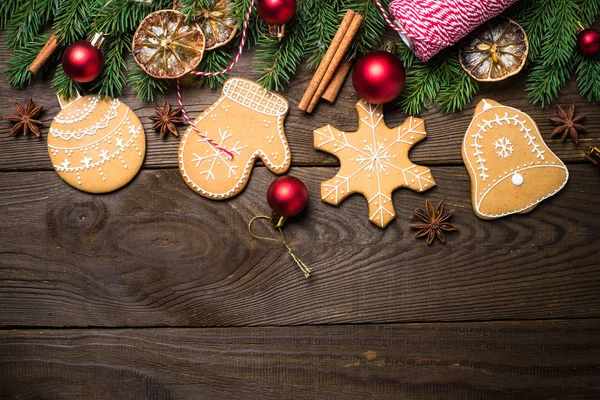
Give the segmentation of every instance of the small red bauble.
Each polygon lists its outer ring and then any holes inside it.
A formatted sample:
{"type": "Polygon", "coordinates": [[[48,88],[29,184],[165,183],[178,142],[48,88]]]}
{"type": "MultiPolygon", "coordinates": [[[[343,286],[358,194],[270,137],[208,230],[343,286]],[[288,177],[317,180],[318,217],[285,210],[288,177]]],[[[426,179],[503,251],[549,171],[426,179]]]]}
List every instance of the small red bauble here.
{"type": "Polygon", "coordinates": [[[579,49],[580,53],[585,56],[594,56],[600,53],[600,32],[594,29],[589,28],[587,29],[583,29],[577,36],[577,42],[579,49]]]}
{"type": "Polygon", "coordinates": [[[390,102],[400,94],[404,86],[406,76],[403,65],[397,57],[386,51],[381,50],[368,53],[358,59],[353,70],[352,79],[354,87],[358,94],[365,100],[372,103],[379,104],[390,102]]]}
{"type": "Polygon", "coordinates": [[[62,63],[65,73],[73,80],[77,82],[84,83],[90,82],[96,79],[102,73],[104,60],[102,53],[99,49],[87,41],[77,41],[68,46],[64,52],[62,58],[62,63]]]}
{"type": "Polygon", "coordinates": [[[267,24],[276,25],[280,25],[285,24],[291,20],[296,11],[296,0],[259,0],[257,6],[259,15],[267,24]]]}
{"type": "Polygon", "coordinates": [[[308,192],[303,182],[296,178],[289,176],[284,176],[275,180],[269,187],[267,193],[267,200],[269,205],[278,216],[291,217],[297,215],[304,209],[307,204],[308,198],[308,192]]]}

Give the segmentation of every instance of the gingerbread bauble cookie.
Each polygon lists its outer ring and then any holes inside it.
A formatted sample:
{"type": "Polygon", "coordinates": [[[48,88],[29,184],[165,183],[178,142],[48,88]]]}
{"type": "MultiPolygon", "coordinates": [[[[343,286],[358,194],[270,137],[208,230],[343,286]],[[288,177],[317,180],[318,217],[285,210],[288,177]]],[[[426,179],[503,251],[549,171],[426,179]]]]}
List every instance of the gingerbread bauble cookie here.
{"type": "Polygon", "coordinates": [[[129,107],[118,100],[91,95],[77,98],[66,104],[59,99],[62,108],[51,124],[48,136],[48,148],[51,161],[56,171],[61,178],[74,187],[85,192],[96,193],[110,192],[123,186],[133,179],[143,163],[145,152],[145,135],[141,122],[129,107]]]}
{"type": "Polygon", "coordinates": [[[516,213],[525,213],[530,211],[542,201],[560,191],[565,185],[568,179],[568,170],[561,160],[549,149],[543,140],[535,123],[529,116],[521,111],[485,98],[477,105],[473,119],[463,140],[462,156],[471,179],[472,198],[473,208],[477,216],[484,219],[493,219],[516,213]]]}
{"type": "Polygon", "coordinates": [[[221,97],[194,121],[196,128],[214,143],[209,142],[191,127],[187,129],[180,143],[179,152],[179,163],[180,171],[187,185],[201,195],[216,200],[226,199],[237,195],[246,185],[256,158],[260,158],[269,170],[277,174],[285,173],[289,169],[291,156],[284,132],[284,120],[288,110],[288,103],[282,96],[264,89],[257,83],[239,78],[233,78],[226,81],[223,87],[221,97]],[[224,148],[234,156],[231,158],[217,147],[224,148]]]}
{"type": "Polygon", "coordinates": [[[392,192],[398,188],[405,187],[415,191],[422,192],[430,189],[436,185],[429,168],[415,164],[409,159],[408,154],[412,146],[425,138],[424,120],[410,116],[399,127],[390,128],[385,125],[382,105],[371,104],[362,99],[355,105],[359,118],[359,129],[355,132],[343,132],[329,125],[314,130],[314,148],[333,154],[340,160],[340,169],[336,177],[321,183],[321,197],[324,202],[337,206],[348,196],[353,193],[362,193],[368,201],[370,221],[383,229],[396,215],[392,199],[392,192]]]}

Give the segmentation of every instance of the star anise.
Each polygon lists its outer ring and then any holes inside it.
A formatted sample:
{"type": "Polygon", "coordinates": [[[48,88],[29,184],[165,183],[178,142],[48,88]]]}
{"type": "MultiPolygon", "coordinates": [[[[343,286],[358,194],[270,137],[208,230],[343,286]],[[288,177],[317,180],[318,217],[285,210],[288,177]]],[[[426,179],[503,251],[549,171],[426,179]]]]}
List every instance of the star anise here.
{"type": "Polygon", "coordinates": [[[9,134],[14,135],[22,132],[24,136],[30,132],[39,137],[42,135],[38,126],[42,126],[43,122],[37,119],[43,110],[43,106],[34,107],[34,104],[31,98],[29,98],[24,106],[18,104],[15,100],[14,104],[17,114],[15,115],[6,116],[3,118],[16,124],[11,129],[9,134]]]}
{"type": "Polygon", "coordinates": [[[557,108],[558,117],[553,117],[549,119],[557,126],[551,134],[551,138],[562,134],[561,139],[563,142],[569,134],[574,143],[578,144],[578,134],[587,132],[587,129],[579,123],[585,118],[585,115],[579,115],[575,117],[575,106],[571,105],[567,113],[560,105],[557,108]]]}
{"type": "Polygon", "coordinates": [[[427,236],[427,240],[426,242],[428,245],[432,243],[436,237],[443,243],[445,243],[445,237],[443,232],[457,231],[456,227],[448,223],[447,220],[454,214],[454,209],[444,214],[443,201],[440,202],[435,210],[429,200],[426,200],[426,210],[420,209],[415,209],[413,216],[416,216],[424,222],[411,223],[409,226],[412,228],[419,229],[415,236],[417,238],[427,236]]]}
{"type": "Polygon", "coordinates": [[[168,101],[165,101],[164,105],[162,108],[155,106],[154,107],[156,111],[156,115],[149,118],[156,123],[151,128],[160,133],[160,138],[164,138],[167,133],[171,133],[177,137],[178,136],[178,132],[176,124],[182,124],[185,120],[181,117],[179,117],[181,110],[179,107],[171,109],[171,107],[168,101]]]}

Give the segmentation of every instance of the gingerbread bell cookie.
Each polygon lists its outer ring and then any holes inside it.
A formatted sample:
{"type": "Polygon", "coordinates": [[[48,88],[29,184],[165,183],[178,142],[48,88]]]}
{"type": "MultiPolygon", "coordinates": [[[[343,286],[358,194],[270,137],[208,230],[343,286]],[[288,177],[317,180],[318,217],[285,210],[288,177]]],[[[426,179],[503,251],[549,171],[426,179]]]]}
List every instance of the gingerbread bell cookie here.
{"type": "Polygon", "coordinates": [[[356,105],[359,118],[359,129],[355,132],[343,132],[329,125],[314,130],[314,148],[333,154],[340,160],[341,166],[337,176],[321,184],[321,197],[324,202],[337,206],[348,196],[353,193],[361,193],[368,200],[369,220],[378,226],[383,228],[397,216],[392,202],[392,193],[396,188],[405,187],[422,193],[436,185],[429,168],[416,165],[409,159],[408,154],[412,146],[426,137],[423,119],[409,117],[398,128],[388,128],[385,123],[381,105],[372,104],[360,99],[356,105]]]}
{"type": "Polygon", "coordinates": [[[269,170],[277,174],[284,174],[290,167],[291,154],[284,132],[284,120],[289,108],[287,102],[282,96],[264,89],[257,83],[239,78],[232,78],[225,81],[220,98],[197,118],[194,123],[200,134],[190,126],[185,133],[179,147],[179,167],[186,184],[202,196],[217,200],[230,198],[241,192],[248,182],[255,159],[260,158],[269,170]]]}
{"type": "Polygon", "coordinates": [[[484,98],[476,107],[473,119],[463,140],[462,156],[471,180],[472,198],[473,208],[477,216],[483,219],[493,219],[516,213],[528,213],[542,201],[558,192],[565,186],[569,175],[566,166],[545,144],[535,122],[526,114],[521,111],[484,98]]]}
{"type": "Polygon", "coordinates": [[[141,122],[129,107],[117,99],[105,98],[99,96],[89,95],[66,102],[59,98],[62,109],[56,116],[50,126],[48,137],[48,148],[51,161],[58,175],[69,184],[82,191],[93,193],[104,193],[113,191],[123,186],[133,179],[141,167],[145,154],[145,135],[141,122]]]}

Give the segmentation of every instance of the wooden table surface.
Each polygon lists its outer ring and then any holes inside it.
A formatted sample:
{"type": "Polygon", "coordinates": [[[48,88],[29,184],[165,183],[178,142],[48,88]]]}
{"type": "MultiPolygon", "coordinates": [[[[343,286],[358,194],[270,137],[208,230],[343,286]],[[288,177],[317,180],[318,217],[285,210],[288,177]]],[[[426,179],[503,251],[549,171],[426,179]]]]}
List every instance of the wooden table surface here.
{"type": "MultiPolygon", "coordinates": [[[[177,137],[162,140],[150,128],[153,108],[127,91],[121,98],[143,121],[147,137],[147,154],[143,169],[129,185],[109,195],[82,194],[62,181],[51,167],[46,144],[47,127],[60,108],[47,80],[20,91],[7,87],[6,76],[0,73],[0,114],[13,113],[12,100],[23,102],[30,96],[45,108],[43,137],[10,137],[8,121],[0,121],[0,399],[402,399],[600,399],[600,170],[584,160],[585,145],[600,144],[600,106],[580,99],[574,81],[565,88],[558,101],[586,114],[590,133],[581,137],[580,145],[549,139],[554,105],[545,110],[527,103],[523,76],[483,88],[484,95],[529,113],[536,120],[550,148],[567,163],[571,176],[565,189],[530,213],[487,222],[476,217],[471,207],[469,178],[461,159],[461,143],[476,102],[458,114],[442,114],[433,109],[424,112],[428,137],[410,152],[413,162],[431,167],[438,186],[422,195],[402,188],[393,194],[398,217],[384,231],[368,221],[366,199],[356,194],[335,208],[319,200],[320,182],[333,177],[340,165],[334,156],[314,150],[312,130],[328,123],[349,131],[356,129],[355,94],[349,79],[335,105],[322,102],[311,116],[296,107],[312,75],[304,68],[284,93],[291,106],[285,126],[293,157],[290,173],[306,182],[311,197],[303,216],[290,220],[284,231],[296,252],[315,272],[306,281],[282,246],[250,238],[246,224],[254,215],[268,213],[266,189],[275,176],[258,164],[245,191],[232,200],[217,202],[200,197],[184,184],[177,167],[177,137]],[[448,243],[429,246],[415,239],[408,225],[412,209],[423,206],[426,198],[456,210],[454,221],[460,232],[447,235],[448,243]]],[[[220,93],[189,86],[183,93],[188,112],[195,117],[218,97],[220,93]]],[[[244,56],[234,75],[255,79],[249,56],[244,56]]],[[[406,118],[392,105],[386,108],[386,123],[394,127],[406,118]]],[[[9,51],[0,48],[0,61],[4,70],[9,51]]],[[[166,98],[175,103],[175,93],[171,90],[166,98]]]]}

